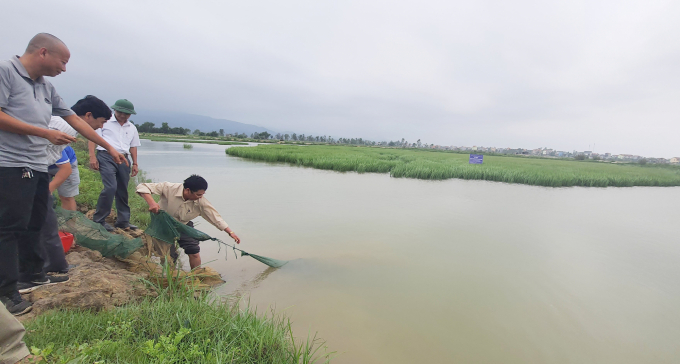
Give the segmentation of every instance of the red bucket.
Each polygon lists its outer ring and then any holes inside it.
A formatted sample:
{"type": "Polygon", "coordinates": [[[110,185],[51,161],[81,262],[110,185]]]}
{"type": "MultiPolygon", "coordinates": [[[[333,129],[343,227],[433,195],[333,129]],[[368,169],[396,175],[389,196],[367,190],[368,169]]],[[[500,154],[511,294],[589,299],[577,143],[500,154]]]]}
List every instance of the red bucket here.
{"type": "Polygon", "coordinates": [[[74,236],[71,233],[59,231],[59,235],[61,239],[62,245],[65,253],[69,251],[73,244],[74,240],[74,236]]]}

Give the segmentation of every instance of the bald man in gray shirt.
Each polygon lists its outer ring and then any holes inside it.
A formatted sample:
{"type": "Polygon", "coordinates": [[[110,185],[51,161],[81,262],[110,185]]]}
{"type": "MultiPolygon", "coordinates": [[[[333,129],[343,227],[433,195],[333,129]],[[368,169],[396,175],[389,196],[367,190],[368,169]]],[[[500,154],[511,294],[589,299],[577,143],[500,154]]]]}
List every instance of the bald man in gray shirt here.
{"type": "Polygon", "coordinates": [[[32,38],[24,54],[5,61],[0,61],[0,300],[11,314],[18,315],[31,311],[31,304],[21,298],[20,291],[28,292],[38,286],[65,281],[67,277],[48,278],[43,271],[43,261],[39,235],[46,214],[49,184],[46,148],[48,142],[59,145],[75,141],[74,137],[60,131],[49,129],[48,125],[51,115],[60,116],[83,136],[107,149],[117,163],[127,163],[124,157],[99,136],[93,129],[67,106],[45,76],[54,77],[65,71],[71,53],[62,41],[50,34],[41,33],[32,38]]]}

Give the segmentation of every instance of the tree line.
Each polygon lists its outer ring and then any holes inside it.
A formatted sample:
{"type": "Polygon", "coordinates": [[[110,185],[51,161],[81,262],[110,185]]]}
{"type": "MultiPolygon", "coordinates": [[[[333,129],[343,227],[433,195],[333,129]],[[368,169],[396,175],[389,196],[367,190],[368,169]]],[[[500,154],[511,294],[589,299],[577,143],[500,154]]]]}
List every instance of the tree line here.
{"type": "MultiPolygon", "coordinates": [[[[193,135],[198,136],[221,137],[225,137],[225,129],[220,129],[219,131],[203,132],[197,128],[192,132],[190,128],[176,127],[171,128],[166,121],[162,123],[161,127],[155,127],[155,123],[149,122],[145,122],[142,124],[137,126],[137,130],[140,132],[151,133],[170,134],[179,135],[193,135]]],[[[248,137],[245,133],[232,135],[235,137],[242,138],[246,138],[248,137]]]]}
{"type": "Polygon", "coordinates": [[[156,127],[154,122],[145,122],[137,126],[138,132],[166,134],[203,136],[214,137],[223,137],[227,136],[244,139],[249,138],[257,140],[269,140],[274,139],[283,141],[304,142],[310,142],[334,144],[362,145],[371,146],[383,146],[409,148],[417,148],[428,147],[427,143],[422,145],[420,139],[415,143],[410,143],[403,138],[399,141],[379,142],[368,140],[361,138],[335,138],[325,135],[317,136],[293,133],[291,134],[283,133],[272,134],[266,131],[262,132],[252,132],[249,137],[246,133],[226,134],[224,129],[219,129],[219,131],[203,132],[197,128],[192,132],[190,128],[176,127],[170,127],[167,122],[163,122],[160,127],[156,127]]]}

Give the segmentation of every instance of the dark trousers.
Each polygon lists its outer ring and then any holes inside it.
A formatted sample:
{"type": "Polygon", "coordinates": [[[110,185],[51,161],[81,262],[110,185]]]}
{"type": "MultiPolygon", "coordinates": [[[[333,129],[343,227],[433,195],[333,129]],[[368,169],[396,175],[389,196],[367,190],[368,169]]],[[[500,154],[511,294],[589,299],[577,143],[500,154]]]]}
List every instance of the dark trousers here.
{"type": "Polygon", "coordinates": [[[24,168],[18,167],[0,167],[0,295],[10,295],[17,291],[16,284],[18,280],[29,281],[44,278],[43,267],[44,261],[42,248],[39,237],[41,228],[45,222],[49,189],[48,173],[33,171],[33,178],[23,178],[24,168]]]}
{"type": "MultiPolygon", "coordinates": [[[[180,233],[180,236],[178,240],[178,245],[183,248],[186,254],[196,254],[200,252],[200,248],[199,241],[187,235],[180,233]]],[[[172,245],[170,251],[171,258],[175,261],[179,258],[179,253],[174,245],[172,245]]],[[[189,221],[186,225],[193,228],[194,226],[193,222],[189,221]]]]}
{"type": "Polygon", "coordinates": [[[98,223],[103,223],[109,215],[115,198],[117,213],[117,219],[116,224],[125,224],[129,223],[130,217],[130,208],[128,204],[128,192],[127,188],[130,177],[130,167],[124,164],[117,164],[108,152],[98,150],[96,157],[99,164],[99,169],[104,187],[98,199],[95,213],[92,220],[98,223]]]}
{"type": "Polygon", "coordinates": [[[61,239],[58,233],[58,223],[56,214],[53,207],[54,199],[52,194],[48,194],[48,202],[47,206],[46,219],[40,233],[40,242],[44,250],[44,272],[56,272],[63,271],[68,269],[68,264],[66,260],[61,239]]]}

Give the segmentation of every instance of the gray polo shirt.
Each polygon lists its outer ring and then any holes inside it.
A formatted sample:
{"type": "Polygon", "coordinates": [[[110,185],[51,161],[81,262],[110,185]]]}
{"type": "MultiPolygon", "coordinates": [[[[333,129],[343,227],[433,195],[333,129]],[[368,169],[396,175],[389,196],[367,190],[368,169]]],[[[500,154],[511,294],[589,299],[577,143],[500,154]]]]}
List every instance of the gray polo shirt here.
{"type": "MultiPolygon", "coordinates": [[[[47,129],[51,116],[66,116],[75,114],[65,103],[56,91],[53,85],[42,76],[35,81],[29,77],[28,73],[19,60],[18,55],[9,60],[0,61],[0,107],[3,112],[14,118],[32,125],[47,129]]],[[[0,129],[0,167],[28,167],[36,171],[47,172],[46,147],[50,142],[46,139],[35,136],[17,134],[0,129]]]]}

